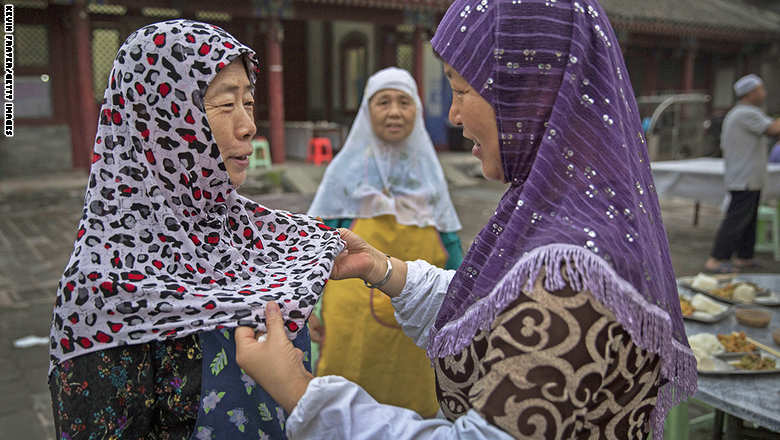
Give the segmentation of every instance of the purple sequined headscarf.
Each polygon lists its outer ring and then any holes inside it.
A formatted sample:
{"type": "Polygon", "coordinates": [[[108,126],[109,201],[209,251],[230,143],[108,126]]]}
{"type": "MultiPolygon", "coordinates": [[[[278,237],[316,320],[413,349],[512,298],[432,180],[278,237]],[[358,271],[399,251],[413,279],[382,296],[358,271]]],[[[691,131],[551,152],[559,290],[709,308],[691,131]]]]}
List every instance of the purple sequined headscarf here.
{"type": "Polygon", "coordinates": [[[498,314],[516,298],[519,290],[532,286],[536,276],[545,269],[545,289],[558,291],[568,282],[575,291],[586,289],[611,310],[638,346],[661,356],[663,385],[653,417],[654,432],[662,432],[664,419],[670,407],[696,392],[696,363],[686,339],[666,237],[634,96],[617,40],[602,8],[595,0],[457,0],[450,6],[432,41],[434,50],[495,108],[504,175],[510,185],[493,216],[478,235],[454,277],[430,335],[429,356],[435,358],[456,354],[469,344],[477,331],[487,329],[498,314]]]}

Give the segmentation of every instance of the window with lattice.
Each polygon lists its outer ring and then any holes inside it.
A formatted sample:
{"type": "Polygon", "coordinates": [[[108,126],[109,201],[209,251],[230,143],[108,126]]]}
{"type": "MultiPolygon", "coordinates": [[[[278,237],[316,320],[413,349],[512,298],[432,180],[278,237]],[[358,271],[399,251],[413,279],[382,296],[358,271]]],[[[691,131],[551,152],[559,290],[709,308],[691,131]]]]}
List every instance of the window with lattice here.
{"type": "Polygon", "coordinates": [[[14,41],[15,45],[16,65],[20,67],[47,67],[50,61],[49,54],[49,47],[48,30],[42,25],[17,24],[15,27],[14,41]]]}
{"type": "Polygon", "coordinates": [[[397,67],[404,69],[410,72],[413,70],[413,57],[414,53],[413,46],[407,43],[402,43],[397,45],[396,59],[397,67]]]}
{"type": "Polygon", "coordinates": [[[108,78],[112,68],[114,59],[119,48],[120,42],[120,35],[118,30],[114,29],[93,29],[91,46],[92,53],[93,90],[96,101],[102,102],[104,92],[108,83],[108,78]]]}

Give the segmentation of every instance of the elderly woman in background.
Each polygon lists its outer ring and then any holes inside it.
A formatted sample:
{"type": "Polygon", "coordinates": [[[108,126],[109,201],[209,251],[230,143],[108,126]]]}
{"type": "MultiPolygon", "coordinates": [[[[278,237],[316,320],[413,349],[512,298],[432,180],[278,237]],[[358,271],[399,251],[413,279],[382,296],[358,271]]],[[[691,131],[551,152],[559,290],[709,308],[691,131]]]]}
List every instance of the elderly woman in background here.
{"type": "MultiPolygon", "coordinates": [[[[455,233],[461,226],[449,195],[446,182],[430,138],[424,126],[423,111],[414,79],[407,71],[391,67],[379,71],[368,80],[360,109],[343,148],[328,168],[308,213],[322,218],[328,226],[349,228],[383,253],[410,260],[421,259],[435,266],[454,269],[461,263],[462,255],[459,238],[455,233]]],[[[433,372],[423,350],[402,333],[389,298],[376,290],[382,284],[368,285],[357,279],[328,282],[322,300],[322,326],[312,317],[312,339],[321,341],[321,354],[316,366],[316,375],[339,375],[358,383],[380,402],[410,408],[426,416],[433,416],[438,409],[433,372]]]]}
{"type": "Polygon", "coordinates": [[[270,210],[237,194],[236,189],[245,181],[255,130],[253,101],[256,59],[253,51],[216,26],[187,20],[172,20],[143,27],[126,38],[115,59],[102,105],[88,187],[73,252],[60,282],[52,323],[49,378],[57,438],[190,439],[284,438],[285,412],[235,364],[233,328],[240,325],[264,328],[264,304],[278,301],[283,305],[284,325],[295,346],[308,351],[309,337],[304,323],[329,275],[333,259],[343,246],[335,231],[308,217],[270,210]]]}

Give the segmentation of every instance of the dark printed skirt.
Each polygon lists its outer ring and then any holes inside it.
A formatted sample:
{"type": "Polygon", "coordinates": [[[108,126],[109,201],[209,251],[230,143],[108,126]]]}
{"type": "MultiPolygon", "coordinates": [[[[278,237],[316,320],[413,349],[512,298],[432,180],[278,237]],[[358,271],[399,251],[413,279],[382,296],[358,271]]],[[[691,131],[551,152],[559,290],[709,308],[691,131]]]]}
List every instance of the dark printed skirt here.
{"type": "Polygon", "coordinates": [[[176,340],[118,347],[88,354],[63,362],[56,366],[50,376],[56,439],[61,440],[69,439],[185,440],[190,438],[196,421],[201,389],[202,354],[197,334],[176,340]]]}
{"type": "MultiPolygon", "coordinates": [[[[158,440],[286,439],[284,426],[287,415],[271,397],[237,366],[235,359],[235,344],[232,330],[220,330],[168,341],[118,347],[84,355],[61,363],[55,367],[49,379],[57,440],[96,439],[158,440]]],[[[309,369],[310,338],[305,326],[293,343],[304,352],[305,367],[309,369]]]]}

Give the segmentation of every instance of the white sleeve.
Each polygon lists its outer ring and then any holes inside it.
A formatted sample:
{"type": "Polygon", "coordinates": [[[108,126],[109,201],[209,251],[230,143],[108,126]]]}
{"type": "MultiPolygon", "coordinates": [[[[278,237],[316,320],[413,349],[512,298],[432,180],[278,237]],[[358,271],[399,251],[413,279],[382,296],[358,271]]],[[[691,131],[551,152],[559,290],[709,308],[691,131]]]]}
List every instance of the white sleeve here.
{"type": "Polygon", "coordinates": [[[747,130],[756,135],[763,135],[773,122],[773,119],[768,116],[758,109],[751,109],[751,112],[744,112],[741,122],[747,130]]]}
{"type": "Polygon", "coordinates": [[[405,334],[411,338],[418,347],[426,348],[427,344],[429,331],[433,324],[446,293],[451,280],[455,274],[455,270],[447,270],[436,267],[423,260],[407,261],[407,272],[406,283],[400,295],[391,299],[391,303],[395,310],[395,317],[405,334]]]}
{"type": "Polygon", "coordinates": [[[287,420],[286,427],[287,436],[292,440],[300,439],[403,440],[413,439],[418,440],[509,440],[513,437],[484,420],[477,412],[471,410],[465,415],[452,422],[442,418],[423,419],[414,411],[390,405],[379,404],[367,392],[357,385],[339,376],[325,376],[313,379],[287,420]]]}

